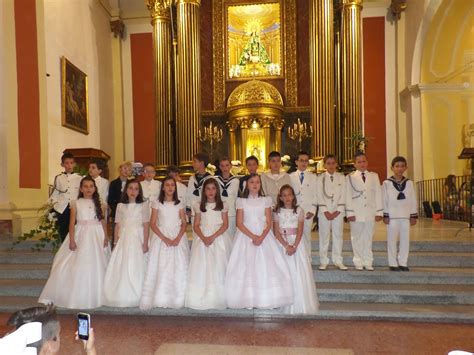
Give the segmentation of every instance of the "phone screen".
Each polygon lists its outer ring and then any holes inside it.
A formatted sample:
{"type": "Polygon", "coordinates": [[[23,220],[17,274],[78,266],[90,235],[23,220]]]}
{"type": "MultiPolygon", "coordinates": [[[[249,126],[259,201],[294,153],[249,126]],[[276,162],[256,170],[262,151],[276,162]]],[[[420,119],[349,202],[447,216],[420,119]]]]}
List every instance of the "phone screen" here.
{"type": "Polygon", "coordinates": [[[78,334],[79,338],[84,340],[88,340],[89,337],[90,317],[88,314],[78,314],[78,334]]]}

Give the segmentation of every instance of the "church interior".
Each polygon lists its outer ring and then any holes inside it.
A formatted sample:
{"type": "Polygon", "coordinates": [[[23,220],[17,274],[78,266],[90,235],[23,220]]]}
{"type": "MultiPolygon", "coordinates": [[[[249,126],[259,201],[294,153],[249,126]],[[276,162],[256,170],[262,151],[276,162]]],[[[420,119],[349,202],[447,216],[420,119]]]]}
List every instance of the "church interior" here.
{"type": "MultiPolygon", "coordinates": [[[[320,263],[317,225],[311,233],[312,264],[320,308],[316,315],[283,316],[274,310],[249,309],[197,311],[189,309],[156,308],[146,313],[137,308],[101,307],[90,311],[96,334],[97,353],[104,354],[376,354],[444,354],[454,350],[474,351],[474,242],[473,238],[474,140],[474,2],[470,0],[0,0],[0,293],[0,337],[9,331],[5,323],[12,312],[35,305],[49,274],[54,256],[51,247],[32,252],[33,239],[12,247],[14,239],[37,227],[39,215],[61,171],[61,157],[65,151],[74,154],[78,174],[85,175],[92,158],[104,162],[103,178],[115,180],[123,162],[131,162],[134,174],[140,175],[145,163],[154,165],[157,179],[164,179],[168,166],[177,166],[185,184],[193,174],[193,159],[199,151],[209,156],[208,172],[215,174],[221,157],[228,157],[234,175],[246,175],[245,158],[257,156],[261,175],[270,169],[268,156],[273,150],[281,153],[282,170],[292,172],[300,150],[308,153],[311,173],[324,174],[323,156],[334,153],[342,173],[349,174],[354,170],[354,154],[363,150],[371,171],[378,174],[381,183],[392,175],[392,158],[405,156],[408,168],[406,175],[415,185],[419,219],[410,232],[410,273],[392,273],[388,270],[386,225],[376,222],[373,243],[375,271],[366,272],[317,269],[320,263]]],[[[81,346],[74,341],[76,312],[58,308],[61,325],[61,354],[81,354],[81,346]]],[[[345,265],[352,266],[350,226],[345,222],[343,252],[345,265]]],[[[187,225],[187,237],[192,241],[192,224],[187,225]]]]}

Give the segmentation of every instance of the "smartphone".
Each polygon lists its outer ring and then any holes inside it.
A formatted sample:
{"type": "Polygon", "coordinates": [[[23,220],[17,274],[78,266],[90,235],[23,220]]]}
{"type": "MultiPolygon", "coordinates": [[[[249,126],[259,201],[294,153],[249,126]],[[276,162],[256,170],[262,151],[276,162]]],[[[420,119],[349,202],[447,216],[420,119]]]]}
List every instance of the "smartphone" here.
{"type": "Polygon", "coordinates": [[[89,338],[90,320],[90,314],[84,313],[79,313],[77,314],[78,324],[78,335],[79,339],[86,340],[90,339],[89,338]]]}

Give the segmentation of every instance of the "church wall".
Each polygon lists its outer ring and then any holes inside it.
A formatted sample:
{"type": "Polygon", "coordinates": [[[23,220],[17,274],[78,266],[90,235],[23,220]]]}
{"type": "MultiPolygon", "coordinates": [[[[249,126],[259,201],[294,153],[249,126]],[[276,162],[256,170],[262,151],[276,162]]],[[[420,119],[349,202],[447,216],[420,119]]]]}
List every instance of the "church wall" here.
{"type": "MultiPolygon", "coordinates": [[[[53,181],[54,177],[60,170],[60,157],[64,149],[84,147],[102,148],[101,137],[105,141],[114,134],[113,119],[113,95],[111,37],[109,19],[108,15],[96,0],[74,1],[43,0],[44,12],[44,30],[46,57],[46,72],[50,75],[47,81],[48,141],[49,181],[53,181]],[[89,122],[90,128],[90,134],[86,135],[61,126],[61,83],[60,56],[64,56],[80,69],[88,75],[89,122]],[[107,135],[101,133],[101,129],[106,131],[107,135]]],[[[114,152],[105,151],[110,154],[114,152]]]]}
{"type": "Polygon", "coordinates": [[[383,180],[387,175],[387,164],[386,119],[385,74],[385,17],[369,17],[363,19],[363,95],[364,117],[364,135],[370,138],[367,150],[367,154],[371,170],[376,171],[383,180]]]}

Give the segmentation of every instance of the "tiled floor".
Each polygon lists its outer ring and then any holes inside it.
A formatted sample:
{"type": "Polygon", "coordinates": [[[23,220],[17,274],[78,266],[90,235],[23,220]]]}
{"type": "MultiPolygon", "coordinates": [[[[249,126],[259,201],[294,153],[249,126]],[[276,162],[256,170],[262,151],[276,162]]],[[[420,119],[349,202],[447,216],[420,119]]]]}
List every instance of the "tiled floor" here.
{"type": "MultiPolygon", "coordinates": [[[[470,325],[410,323],[338,321],[306,321],[302,320],[280,321],[260,321],[236,319],[182,318],[159,317],[113,316],[93,316],[92,324],[96,332],[98,353],[102,355],[189,354],[254,354],[291,355],[322,354],[326,355],[367,354],[445,354],[454,348],[474,352],[474,327],[470,325]]],[[[72,340],[76,325],[74,315],[61,315],[61,354],[82,354],[81,345],[72,340]]],[[[0,324],[5,324],[8,315],[0,314],[0,324]]],[[[4,326],[0,326],[0,333],[5,333],[8,329],[4,326]]]]}

